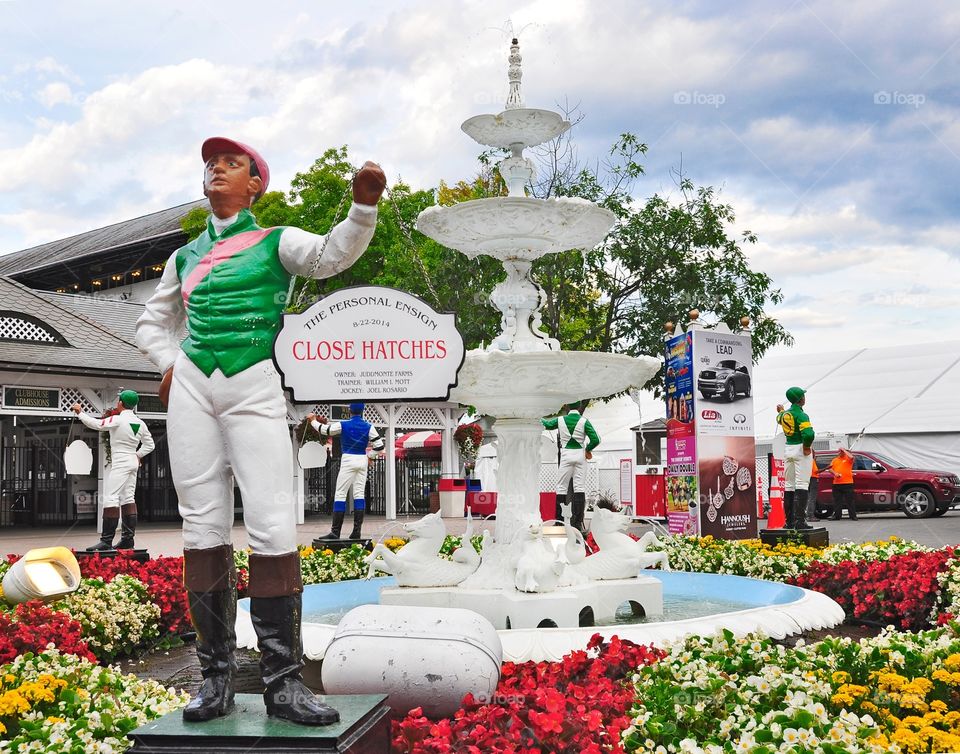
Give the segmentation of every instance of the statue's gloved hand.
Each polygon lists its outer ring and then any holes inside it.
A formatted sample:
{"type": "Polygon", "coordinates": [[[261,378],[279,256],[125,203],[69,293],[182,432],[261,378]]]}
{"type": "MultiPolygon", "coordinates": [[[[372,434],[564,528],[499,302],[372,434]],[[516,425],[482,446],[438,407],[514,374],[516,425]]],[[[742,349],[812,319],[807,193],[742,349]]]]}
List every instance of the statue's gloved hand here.
{"type": "Polygon", "coordinates": [[[376,206],[386,187],[386,177],[379,165],[367,160],[362,167],[354,177],[352,186],[353,198],[356,203],[376,206]]]}

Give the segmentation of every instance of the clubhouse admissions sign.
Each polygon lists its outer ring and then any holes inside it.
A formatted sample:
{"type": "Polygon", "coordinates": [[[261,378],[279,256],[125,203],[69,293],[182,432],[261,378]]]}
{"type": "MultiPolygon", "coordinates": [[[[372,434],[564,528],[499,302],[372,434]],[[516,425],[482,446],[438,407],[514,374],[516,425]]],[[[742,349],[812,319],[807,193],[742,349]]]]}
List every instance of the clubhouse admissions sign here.
{"type": "Polygon", "coordinates": [[[464,345],[452,313],[438,313],[422,300],[408,293],[390,288],[369,286],[341,289],[325,297],[300,314],[285,314],[274,347],[274,358],[284,384],[296,402],[320,402],[446,400],[464,358],[464,345]]]}

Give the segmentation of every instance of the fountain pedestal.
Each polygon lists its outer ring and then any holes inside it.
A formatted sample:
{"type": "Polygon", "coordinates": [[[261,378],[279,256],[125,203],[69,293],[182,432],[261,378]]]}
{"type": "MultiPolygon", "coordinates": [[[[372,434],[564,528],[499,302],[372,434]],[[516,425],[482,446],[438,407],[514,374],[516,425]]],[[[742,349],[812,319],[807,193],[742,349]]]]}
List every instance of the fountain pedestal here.
{"type": "Polygon", "coordinates": [[[612,623],[620,608],[628,609],[636,616],[661,615],[663,611],[662,582],[654,577],[641,575],[630,579],[589,582],[585,584],[560,588],[546,593],[524,593],[514,589],[448,588],[387,588],[380,593],[380,603],[386,605],[399,605],[435,608],[465,608],[481,614],[499,630],[505,629],[575,627],[592,626],[598,623],[612,623]]]}

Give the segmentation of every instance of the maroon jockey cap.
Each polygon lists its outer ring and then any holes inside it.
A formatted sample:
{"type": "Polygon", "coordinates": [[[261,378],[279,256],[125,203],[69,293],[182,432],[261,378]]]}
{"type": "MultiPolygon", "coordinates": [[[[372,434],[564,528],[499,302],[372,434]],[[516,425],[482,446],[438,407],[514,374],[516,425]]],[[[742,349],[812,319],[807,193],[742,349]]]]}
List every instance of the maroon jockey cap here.
{"type": "Polygon", "coordinates": [[[256,166],[263,185],[261,195],[267,191],[270,177],[269,167],[263,157],[251,147],[240,142],[224,137],[211,137],[204,141],[201,148],[202,159],[205,163],[214,155],[225,153],[241,153],[247,155],[256,166]]]}

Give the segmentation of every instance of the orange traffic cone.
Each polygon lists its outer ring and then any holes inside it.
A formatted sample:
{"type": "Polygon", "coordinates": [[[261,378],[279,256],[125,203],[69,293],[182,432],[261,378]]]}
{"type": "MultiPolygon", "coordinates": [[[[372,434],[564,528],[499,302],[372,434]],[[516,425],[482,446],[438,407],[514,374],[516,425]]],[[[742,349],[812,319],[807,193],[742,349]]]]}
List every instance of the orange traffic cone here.
{"type": "Polygon", "coordinates": [[[770,511],[767,522],[767,529],[782,529],[786,523],[782,497],[776,496],[771,496],[770,501],[770,511]]]}

